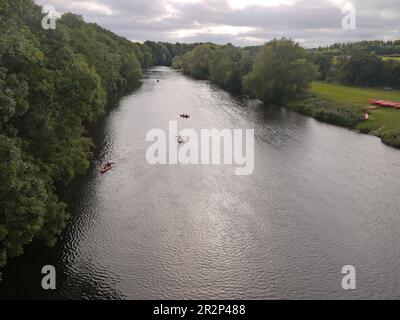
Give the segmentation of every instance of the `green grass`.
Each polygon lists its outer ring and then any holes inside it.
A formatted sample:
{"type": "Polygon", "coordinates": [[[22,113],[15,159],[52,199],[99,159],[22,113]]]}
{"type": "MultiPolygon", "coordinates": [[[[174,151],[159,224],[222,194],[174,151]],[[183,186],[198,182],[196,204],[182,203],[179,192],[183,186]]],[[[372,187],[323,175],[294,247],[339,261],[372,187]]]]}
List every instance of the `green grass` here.
{"type": "Polygon", "coordinates": [[[400,91],[386,91],[381,89],[365,88],[352,87],[348,86],[334,84],[330,84],[321,82],[314,82],[312,85],[312,91],[316,93],[339,102],[354,104],[364,107],[369,105],[368,100],[373,99],[389,100],[397,102],[397,100],[400,104],[400,91]]]}
{"type": "Polygon", "coordinates": [[[400,128],[400,110],[395,110],[386,108],[382,108],[371,112],[369,120],[358,125],[356,128],[364,132],[369,132],[374,131],[380,134],[382,134],[392,130],[400,128]]]}
{"type": "Polygon", "coordinates": [[[400,57],[394,56],[393,57],[389,56],[385,56],[381,58],[383,59],[381,60],[386,61],[392,60],[399,61],[400,63],[400,57]]]}
{"type": "MultiPolygon", "coordinates": [[[[341,103],[348,105],[349,108],[357,108],[361,113],[364,107],[370,106],[368,100],[373,99],[389,100],[400,103],[400,91],[386,91],[381,89],[365,88],[351,87],[342,85],[322,83],[323,82],[314,82],[312,85],[312,91],[322,97],[341,103]]],[[[371,112],[369,120],[362,123],[357,126],[358,129],[364,132],[377,131],[380,135],[394,129],[400,128],[400,110],[382,107],[379,107],[379,109],[371,112]]]]}

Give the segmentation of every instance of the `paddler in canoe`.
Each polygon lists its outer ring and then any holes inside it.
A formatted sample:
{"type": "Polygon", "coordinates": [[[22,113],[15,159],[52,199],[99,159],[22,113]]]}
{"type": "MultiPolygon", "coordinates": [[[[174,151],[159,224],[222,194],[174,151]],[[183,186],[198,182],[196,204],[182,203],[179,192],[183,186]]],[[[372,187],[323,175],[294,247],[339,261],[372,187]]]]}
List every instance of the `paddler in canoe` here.
{"type": "Polygon", "coordinates": [[[116,162],[108,161],[107,163],[102,166],[100,170],[101,174],[103,174],[107,172],[112,169],[112,168],[115,163],[116,162]]]}
{"type": "Polygon", "coordinates": [[[179,144],[183,144],[185,141],[183,137],[179,135],[180,136],[176,136],[177,141],[179,144]]]}

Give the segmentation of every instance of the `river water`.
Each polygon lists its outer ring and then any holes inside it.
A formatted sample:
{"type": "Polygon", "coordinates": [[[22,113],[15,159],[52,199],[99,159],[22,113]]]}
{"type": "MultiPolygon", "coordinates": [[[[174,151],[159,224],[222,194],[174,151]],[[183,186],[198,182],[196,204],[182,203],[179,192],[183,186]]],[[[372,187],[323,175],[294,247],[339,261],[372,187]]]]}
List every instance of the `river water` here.
{"type": "Polygon", "coordinates": [[[22,258],[10,261],[0,287],[0,297],[86,299],[340,299],[400,298],[400,152],[384,145],[376,138],[319,122],[283,108],[264,106],[254,101],[234,97],[207,82],[192,80],[171,69],[162,67],[150,69],[146,74],[142,87],[124,98],[104,120],[95,136],[99,148],[93,169],[74,184],[69,202],[72,217],[57,248],[45,249],[39,244],[33,244],[22,258]],[[146,150],[152,144],[145,141],[147,132],[154,128],[168,129],[169,120],[177,120],[179,128],[210,129],[255,129],[255,170],[251,176],[237,176],[233,165],[188,165],[150,166],[146,160],[146,150]],[[41,266],[55,265],[57,272],[57,291],[41,290],[41,266]],[[343,291],[341,268],[352,264],[357,269],[357,290],[343,291]],[[118,160],[114,170],[101,176],[95,168],[108,159],[118,160]],[[177,119],[180,113],[191,113],[190,120],[177,119]]]}

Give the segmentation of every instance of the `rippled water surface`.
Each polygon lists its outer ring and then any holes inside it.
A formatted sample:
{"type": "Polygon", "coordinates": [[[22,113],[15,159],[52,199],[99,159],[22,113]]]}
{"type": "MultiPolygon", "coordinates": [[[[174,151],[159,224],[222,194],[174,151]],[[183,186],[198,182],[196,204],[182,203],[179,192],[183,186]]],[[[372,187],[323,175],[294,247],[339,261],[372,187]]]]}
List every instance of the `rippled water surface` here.
{"type": "Polygon", "coordinates": [[[384,146],[379,139],[321,123],[283,108],[263,106],[255,102],[236,98],[206,82],[192,80],[169,68],[155,68],[148,71],[142,87],[123,99],[105,120],[96,136],[99,149],[93,170],[74,184],[70,203],[71,219],[59,245],[53,249],[44,249],[37,243],[28,249],[24,257],[11,261],[4,274],[5,281],[0,285],[1,297],[48,298],[186,299],[351,298],[400,298],[400,151],[384,146]],[[145,137],[150,128],[168,129],[168,121],[177,119],[178,113],[191,113],[191,120],[178,120],[179,129],[255,128],[255,170],[252,176],[235,176],[235,166],[149,166],[145,157],[148,146],[145,137]],[[45,292],[40,289],[40,268],[48,263],[57,267],[57,291],[45,292]],[[349,264],[357,267],[357,291],[346,292],[341,289],[341,267],[349,264]],[[117,159],[116,169],[103,176],[99,175],[95,167],[107,159],[117,159]]]}

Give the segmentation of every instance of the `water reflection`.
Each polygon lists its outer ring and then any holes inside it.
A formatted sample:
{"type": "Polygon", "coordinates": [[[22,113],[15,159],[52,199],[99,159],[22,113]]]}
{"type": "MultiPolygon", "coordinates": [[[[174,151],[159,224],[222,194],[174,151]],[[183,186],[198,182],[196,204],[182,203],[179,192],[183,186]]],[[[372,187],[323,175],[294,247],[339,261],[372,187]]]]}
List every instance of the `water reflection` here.
{"type": "Polygon", "coordinates": [[[95,167],[72,188],[70,206],[73,216],[59,245],[55,249],[46,250],[36,245],[29,249],[24,257],[9,263],[1,290],[1,296],[45,298],[185,299],[196,298],[220,299],[317,298],[400,298],[399,278],[400,218],[399,151],[384,146],[379,139],[321,123],[283,108],[271,106],[267,107],[253,101],[232,96],[205,81],[195,81],[167,68],[154,68],[147,73],[142,87],[121,101],[105,120],[96,136],[96,141],[100,148],[95,161],[96,166],[110,159],[118,161],[115,169],[105,176],[99,176],[95,167]],[[145,159],[147,131],[154,128],[168,129],[169,120],[177,120],[180,129],[187,127],[197,130],[211,128],[254,128],[256,133],[255,172],[251,177],[237,177],[232,166],[149,166],[145,159]],[[38,271],[44,263],[57,265],[59,289],[55,292],[40,291],[38,271]],[[358,273],[358,291],[344,292],[341,288],[341,267],[348,264],[356,266],[358,273]],[[179,119],[180,112],[192,114],[190,120],[179,119]]]}

